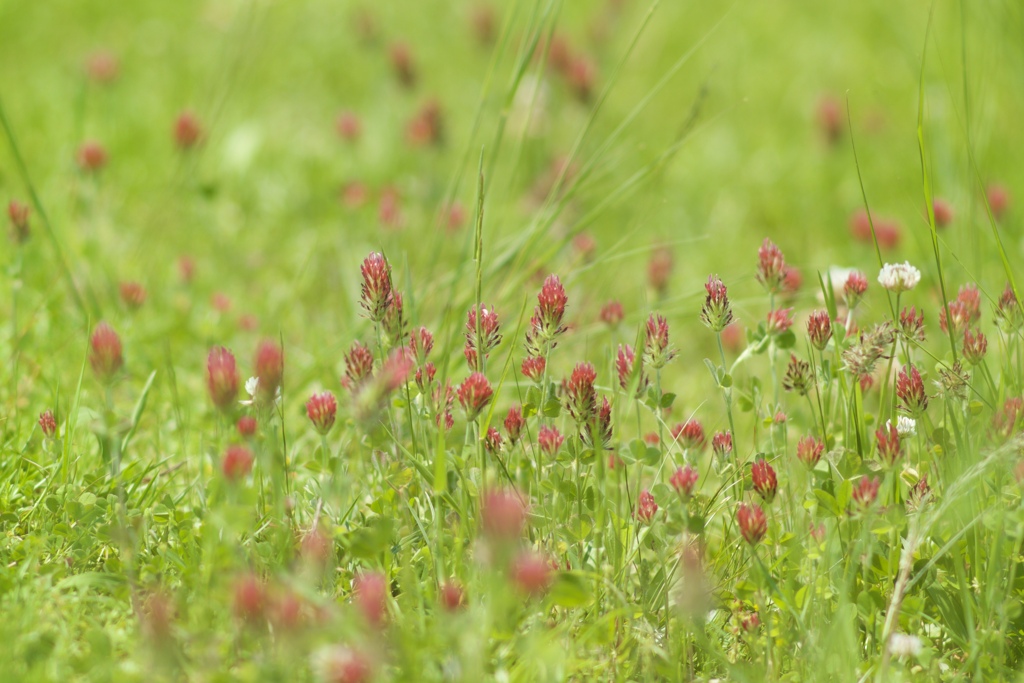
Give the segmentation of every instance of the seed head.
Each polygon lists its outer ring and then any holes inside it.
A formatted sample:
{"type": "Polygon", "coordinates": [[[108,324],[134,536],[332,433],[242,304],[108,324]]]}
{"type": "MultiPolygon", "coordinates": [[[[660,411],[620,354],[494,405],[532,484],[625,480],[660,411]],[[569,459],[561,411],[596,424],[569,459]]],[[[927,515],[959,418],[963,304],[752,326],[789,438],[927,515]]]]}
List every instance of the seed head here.
{"type": "Polygon", "coordinates": [[[821,459],[824,450],[825,444],[813,436],[807,436],[799,441],[797,445],[797,458],[806,465],[809,469],[813,469],[821,459]]]}
{"type": "Polygon", "coordinates": [[[217,409],[224,411],[230,410],[234,405],[238,392],[240,378],[237,370],[235,358],[229,350],[223,347],[215,347],[210,350],[207,360],[207,383],[212,402],[217,409]]]}
{"type": "Polygon", "coordinates": [[[903,410],[912,416],[919,417],[928,407],[928,397],[925,391],[923,380],[919,371],[913,365],[903,366],[898,375],[896,382],[896,393],[903,410]]]}
{"type": "Polygon", "coordinates": [[[548,426],[542,426],[538,433],[538,445],[541,451],[546,455],[553,458],[558,452],[564,442],[564,438],[556,427],[548,426]]]}
{"type": "Polygon", "coordinates": [[[57,424],[52,411],[48,409],[39,416],[38,422],[45,438],[52,439],[56,437],[57,431],[57,424]]]}
{"type": "Polygon", "coordinates": [[[793,391],[802,396],[806,395],[812,383],[809,362],[798,359],[795,355],[791,355],[787,370],[782,382],[783,388],[787,391],[793,391]]]}
{"type": "Polygon", "coordinates": [[[105,322],[100,322],[95,328],[91,338],[91,347],[89,357],[90,364],[97,377],[103,382],[107,383],[111,382],[116,374],[123,367],[123,360],[121,340],[117,333],[105,322]]]}
{"type": "Polygon", "coordinates": [[[670,479],[670,484],[677,493],[684,499],[689,499],[693,495],[696,484],[699,478],[698,472],[690,465],[688,464],[683,467],[677,469],[670,479]]]}
{"type": "Polygon", "coordinates": [[[726,287],[717,275],[710,275],[705,285],[706,297],[701,313],[701,320],[712,332],[719,333],[732,322],[733,317],[726,287]]]}
{"type": "Polygon", "coordinates": [[[323,435],[329,433],[336,419],[337,403],[334,394],[329,391],[314,393],[306,403],[307,415],[317,432],[323,435]]]}
{"type": "Polygon", "coordinates": [[[742,536],[750,545],[755,545],[763,540],[767,532],[767,519],[765,514],[761,507],[756,504],[752,504],[740,503],[736,513],[736,520],[742,536]]]}
{"type": "Polygon", "coordinates": [[[377,324],[382,322],[393,301],[393,290],[390,265],[381,253],[373,252],[366,257],[361,266],[361,272],[363,280],[361,291],[361,305],[370,320],[377,324]]]}
{"type": "Polygon", "coordinates": [[[676,353],[669,345],[669,330],[667,321],[663,316],[651,314],[646,324],[646,332],[644,362],[653,369],[658,370],[663,368],[675,357],[676,353]]]}
{"type": "Polygon", "coordinates": [[[759,457],[751,466],[751,475],[754,490],[758,493],[765,502],[769,504],[773,501],[777,493],[778,484],[775,471],[765,459],[759,457]]]}
{"type": "Polygon", "coordinates": [[[756,278],[770,295],[782,292],[782,285],[786,267],[784,256],[780,250],[770,239],[766,238],[758,251],[758,264],[756,274],[756,278]]]}
{"type": "Polygon", "coordinates": [[[489,404],[492,396],[492,389],[486,377],[478,372],[474,372],[458,387],[457,394],[458,401],[464,410],[469,421],[474,421],[482,410],[489,404]]]}
{"type": "Polygon", "coordinates": [[[636,514],[637,519],[646,523],[649,523],[657,512],[658,506],[653,496],[647,489],[642,490],[638,498],[636,514]]]}
{"type": "Polygon", "coordinates": [[[832,327],[828,312],[823,310],[819,310],[811,313],[807,323],[807,334],[812,345],[821,352],[825,349],[832,335],[832,327]]]}

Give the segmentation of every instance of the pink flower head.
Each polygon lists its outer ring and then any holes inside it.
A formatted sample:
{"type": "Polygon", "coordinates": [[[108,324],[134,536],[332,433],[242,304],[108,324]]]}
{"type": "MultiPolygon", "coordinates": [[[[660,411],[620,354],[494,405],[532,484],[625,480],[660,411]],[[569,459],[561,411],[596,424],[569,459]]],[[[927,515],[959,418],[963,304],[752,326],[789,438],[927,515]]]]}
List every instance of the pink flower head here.
{"type": "Polygon", "coordinates": [[[983,360],[987,352],[987,340],[984,334],[980,330],[973,333],[968,329],[964,329],[963,351],[965,359],[972,365],[977,365],[983,360]]]}
{"type": "Polygon", "coordinates": [[[107,153],[104,147],[100,143],[93,141],[87,141],[80,146],[77,153],[77,162],[80,169],[87,172],[99,172],[107,163],[107,153]]]}
{"type": "Polygon", "coordinates": [[[251,472],[253,464],[253,456],[250,450],[243,445],[229,445],[226,450],[221,464],[223,476],[230,482],[235,483],[247,476],[251,472]]]}
{"type": "Polygon", "coordinates": [[[505,419],[504,424],[510,444],[513,446],[518,442],[525,423],[520,406],[512,406],[509,410],[505,419]]]}
{"type": "Polygon", "coordinates": [[[389,48],[389,56],[392,68],[398,81],[406,88],[410,88],[415,85],[417,78],[417,74],[412,55],[411,49],[406,43],[393,43],[389,48]]]}
{"type": "Polygon", "coordinates": [[[819,440],[812,436],[808,436],[798,442],[797,447],[797,458],[809,468],[813,469],[821,459],[825,444],[819,440]]]}
{"type": "Polygon", "coordinates": [[[284,372],[284,357],[282,348],[271,340],[263,340],[257,348],[255,363],[255,375],[258,379],[257,390],[261,398],[267,400],[273,400],[282,383],[284,372]]]}
{"type": "Polygon", "coordinates": [[[877,477],[869,477],[865,476],[860,478],[856,486],[854,486],[852,493],[852,499],[859,509],[863,510],[871,506],[876,500],[881,482],[877,477]]]}
{"type": "Polygon", "coordinates": [[[525,595],[533,597],[538,596],[546,592],[551,582],[551,564],[541,556],[528,551],[522,551],[513,562],[511,569],[511,578],[516,588],[525,595]]]}
{"type": "Polygon", "coordinates": [[[658,510],[658,506],[653,496],[647,489],[641,491],[637,503],[636,515],[637,519],[646,523],[650,522],[658,510]]]}
{"type": "Polygon", "coordinates": [[[900,401],[903,409],[912,416],[920,416],[928,407],[928,397],[925,391],[924,382],[917,368],[912,365],[903,367],[899,372],[896,383],[896,394],[900,401]]]}
{"type": "Polygon", "coordinates": [[[740,503],[736,515],[736,520],[742,536],[750,545],[755,545],[763,540],[767,532],[767,518],[762,508],[755,504],[740,503]]]}
{"type": "Polygon", "coordinates": [[[913,306],[903,308],[899,315],[899,329],[907,340],[925,341],[924,326],[924,317],[923,310],[919,311],[913,306]]]}
{"type": "Polygon", "coordinates": [[[223,347],[214,347],[209,352],[207,362],[207,383],[210,395],[214,406],[221,410],[226,411],[233,407],[238,393],[239,379],[235,358],[229,350],[223,347]]]}
{"type": "Polygon", "coordinates": [[[831,321],[827,311],[821,310],[812,312],[808,319],[807,324],[807,330],[809,339],[812,345],[820,351],[825,349],[832,335],[832,330],[831,321]]]}
{"type": "Polygon", "coordinates": [[[477,363],[478,354],[482,353],[485,359],[501,340],[499,317],[494,309],[481,305],[479,310],[475,307],[468,311],[465,336],[466,342],[466,356],[472,370],[480,369],[477,363]]]}
{"type": "Polygon", "coordinates": [[[258,425],[256,418],[249,416],[243,416],[238,419],[236,426],[238,432],[240,436],[246,439],[250,438],[255,435],[258,425]]]}
{"type": "Polygon", "coordinates": [[[933,198],[933,211],[936,227],[940,228],[948,226],[954,220],[954,213],[952,207],[949,202],[941,198],[933,198]]]}
{"type": "Polygon", "coordinates": [[[767,325],[766,327],[768,334],[774,336],[781,335],[788,331],[791,326],[793,321],[791,316],[793,309],[791,308],[772,310],[767,317],[767,325]]]}
{"type": "Polygon", "coordinates": [[[466,603],[465,591],[457,581],[446,581],[440,588],[439,594],[440,602],[445,611],[451,612],[455,612],[463,608],[466,603]]]}
{"type": "Polygon", "coordinates": [[[660,315],[651,314],[646,324],[646,332],[644,361],[652,368],[656,370],[664,368],[675,356],[675,351],[669,347],[669,330],[666,318],[660,315]]]}
{"type": "Polygon", "coordinates": [[[523,375],[535,383],[539,384],[542,380],[546,365],[546,361],[544,357],[533,356],[525,358],[521,366],[521,371],[523,375]]]}
{"type": "Polygon", "coordinates": [[[357,341],[355,341],[345,356],[346,374],[342,384],[354,392],[372,376],[373,364],[373,355],[369,348],[357,341]]]}
{"type": "Polygon", "coordinates": [[[90,341],[89,362],[94,372],[101,381],[110,382],[123,365],[123,355],[120,337],[106,322],[100,322],[95,328],[90,341]]]}
{"type": "Polygon", "coordinates": [[[1024,317],[1016,295],[1010,283],[1007,284],[999,299],[995,313],[996,322],[1002,330],[1008,334],[1012,333],[1018,329],[1024,321],[1024,317]]]}
{"type": "Polygon", "coordinates": [[[457,388],[457,397],[460,404],[466,413],[468,421],[474,421],[480,413],[490,402],[492,395],[492,389],[487,379],[482,373],[474,372],[457,388]]]}
{"type": "Polygon", "coordinates": [[[330,432],[336,419],[337,403],[334,394],[328,390],[320,393],[314,393],[306,403],[307,416],[318,433],[325,435],[330,432]]]}
{"type": "Polygon", "coordinates": [[[361,305],[369,318],[376,323],[382,322],[393,301],[393,289],[390,265],[381,253],[373,252],[366,257],[361,266],[361,270],[363,281],[361,289],[361,305]]]}
{"type": "Polygon", "coordinates": [[[782,292],[782,285],[786,267],[784,256],[780,250],[770,239],[766,238],[758,251],[758,265],[756,273],[756,278],[769,294],[776,294],[782,292]]]}
{"type": "Polygon", "coordinates": [[[760,617],[756,611],[752,611],[742,615],[740,622],[740,628],[747,633],[751,633],[757,630],[761,625],[760,617]]]}
{"type": "Polygon", "coordinates": [[[609,449],[612,437],[612,406],[607,397],[602,397],[602,401],[598,407],[594,419],[583,425],[581,436],[585,444],[593,448],[609,449]]]}
{"type": "Polygon", "coordinates": [[[797,294],[802,286],[803,282],[803,278],[799,269],[793,266],[786,265],[784,269],[781,285],[781,293],[786,296],[791,297],[797,294]]]}
{"type": "Polygon", "coordinates": [[[384,625],[387,618],[387,598],[389,591],[387,579],[381,572],[367,572],[358,575],[354,578],[352,587],[353,591],[353,602],[367,623],[378,628],[384,625]]]}
{"type": "Polygon", "coordinates": [[[45,438],[51,439],[55,438],[57,431],[57,424],[52,411],[48,409],[39,416],[38,422],[45,438]]]}
{"type": "Polygon", "coordinates": [[[501,451],[503,444],[503,438],[498,429],[492,426],[488,428],[484,438],[484,447],[487,453],[494,454],[501,451]]]}
{"type": "Polygon", "coordinates": [[[706,297],[701,313],[701,320],[712,332],[719,333],[727,327],[732,321],[733,317],[726,287],[720,278],[716,275],[710,275],[705,285],[706,297]]]}
{"type": "Polygon", "coordinates": [[[700,449],[704,447],[705,441],[705,433],[702,425],[696,418],[690,418],[684,423],[675,425],[671,430],[671,434],[674,440],[678,442],[683,449],[700,449]]]}
{"type": "Polygon", "coordinates": [[[566,408],[577,425],[583,425],[593,419],[597,409],[595,382],[596,378],[596,371],[593,364],[583,362],[576,365],[569,378],[563,381],[563,391],[565,395],[566,408]]]}
{"type": "Polygon", "coordinates": [[[564,438],[560,433],[557,428],[550,426],[542,426],[538,433],[538,445],[541,451],[547,456],[552,457],[556,455],[564,442],[564,438]]]}
{"type": "Polygon", "coordinates": [[[847,307],[851,310],[855,308],[864,295],[868,287],[868,282],[866,277],[861,271],[854,271],[848,276],[844,286],[844,297],[847,307]]]}
{"type": "Polygon", "coordinates": [[[16,200],[11,200],[8,205],[8,214],[12,227],[12,235],[16,243],[20,244],[25,242],[29,236],[29,221],[30,209],[28,205],[16,200]]]}
{"type": "Polygon", "coordinates": [[[882,461],[889,465],[893,465],[901,453],[901,442],[896,425],[891,422],[875,431],[879,456],[882,461]]]}
{"type": "Polygon", "coordinates": [[[93,81],[98,84],[105,85],[111,83],[116,80],[119,74],[120,66],[118,56],[106,50],[100,50],[89,55],[85,64],[85,71],[87,76],[93,81]]]}
{"type": "Polygon", "coordinates": [[[194,148],[202,141],[203,135],[203,129],[198,119],[193,112],[187,110],[180,113],[175,121],[174,128],[174,139],[177,146],[182,150],[188,150],[194,148]]]}
{"type": "Polygon", "coordinates": [[[343,111],[336,117],[335,126],[338,135],[347,142],[353,142],[359,138],[362,130],[361,122],[358,116],[354,112],[348,111],[343,111]]]}
{"type": "Polygon", "coordinates": [[[527,521],[527,510],[521,498],[516,492],[509,490],[491,490],[486,493],[481,502],[481,529],[484,534],[493,540],[504,541],[513,541],[521,537],[527,521]]]}
{"type": "Polygon", "coordinates": [[[257,576],[250,574],[237,579],[234,588],[234,612],[237,618],[250,623],[257,623],[264,618],[268,600],[266,585],[257,576]]]}
{"type": "Polygon", "coordinates": [[[384,391],[389,393],[397,390],[405,384],[414,371],[415,363],[412,353],[406,346],[391,351],[380,367],[380,376],[384,391]]]}
{"type": "Polygon", "coordinates": [[[140,308],[146,300],[146,290],[139,282],[123,282],[119,284],[119,291],[121,300],[128,309],[134,310],[140,308]]]}
{"type": "MultiPolygon", "coordinates": [[[[948,304],[949,318],[952,322],[953,334],[958,335],[969,326],[976,324],[980,319],[980,293],[976,285],[969,284],[960,288],[956,299],[948,304]]],[[[946,307],[940,310],[939,320],[941,329],[945,332],[947,331],[947,316],[946,307]]]]}
{"type": "Polygon", "coordinates": [[[770,504],[774,499],[777,493],[778,484],[775,471],[765,459],[759,457],[751,466],[751,475],[754,490],[759,494],[766,503],[770,504]]]}
{"type": "Polygon", "coordinates": [[[567,328],[562,323],[566,305],[568,300],[564,287],[556,275],[549,275],[545,280],[538,296],[538,303],[530,322],[531,327],[526,336],[526,347],[529,354],[533,356],[545,356],[557,343],[557,338],[565,332],[567,328]]]}
{"type": "Polygon", "coordinates": [[[716,433],[712,440],[712,450],[716,456],[723,458],[732,453],[733,449],[733,439],[730,431],[716,433]]]}
{"type": "Polygon", "coordinates": [[[664,295],[668,288],[669,281],[673,270],[674,261],[672,253],[667,247],[659,247],[651,256],[648,266],[648,276],[651,287],[660,295],[664,295]]]}
{"type": "Polygon", "coordinates": [[[670,484],[677,493],[685,499],[689,499],[693,495],[695,487],[699,477],[698,472],[690,465],[688,464],[683,467],[677,469],[670,479],[670,484]]]}
{"type": "Polygon", "coordinates": [[[618,346],[616,361],[616,368],[620,387],[624,390],[628,390],[634,371],[637,371],[637,380],[636,397],[641,397],[646,393],[649,382],[643,370],[642,362],[637,368],[637,361],[634,349],[628,344],[618,346]]]}
{"type": "Polygon", "coordinates": [[[612,300],[606,303],[602,308],[600,314],[600,320],[613,329],[617,328],[624,318],[624,312],[621,302],[612,300]]]}
{"type": "Polygon", "coordinates": [[[1004,186],[997,184],[988,185],[986,192],[986,196],[988,203],[993,215],[998,219],[1004,215],[1010,203],[1010,196],[1008,191],[1004,186]]]}
{"type": "Polygon", "coordinates": [[[410,337],[410,348],[414,355],[418,364],[422,365],[426,361],[434,346],[434,338],[430,331],[425,327],[419,327],[410,337]]]}

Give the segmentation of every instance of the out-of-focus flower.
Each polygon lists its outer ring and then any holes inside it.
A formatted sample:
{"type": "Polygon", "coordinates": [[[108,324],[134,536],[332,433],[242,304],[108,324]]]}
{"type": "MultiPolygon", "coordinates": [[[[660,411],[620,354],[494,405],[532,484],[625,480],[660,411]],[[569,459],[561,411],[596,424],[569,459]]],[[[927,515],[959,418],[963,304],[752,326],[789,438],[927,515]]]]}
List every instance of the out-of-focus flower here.
{"type": "Polygon", "coordinates": [[[57,424],[53,412],[48,409],[39,416],[38,422],[45,438],[52,439],[56,437],[57,431],[57,424]]]}
{"type": "Polygon", "coordinates": [[[334,395],[330,390],[312,394],[306,405],[307,415],[317,432],[323,435],[329,433],[335,422],[337,409],[337,403],[334,395]]]}
{"type": "Polygon", "coordinates": [[[193,112],[187,110],[180,113],[176,119],[174,125],[174,140],[179,149],[187,151],[197,146],[202,142],[203,136],[203,129],[197,117],[193,112]]]}
{"type": "Polygon", "coordinates": [[[551,568],[549,562],[539,555],[529,551],[523,551],[514,560],[511,569],[511,577],[514,585],[523,594],[533,597],[538,596],[546,592],[551,582],[551,568]]]}
{"type": "Polygon", "coordinates": [[[77,153],[77,162],[79,167],[82,171],[96,173],[106,166],[108,159],[107,153],[105,149],[100,143],[93,141],[87,141],[80,146],[77,153]]]}
{"type": "Polygon", "coordinates": [[[268,400],[276,396],[281,387],[284,374],[284,356],[282,348],[271,340],[263,340],[257,348],[255,363],[255,376],[257,380],[257,391],[261,400],[268,400]]]}
{"type": "Polygon", "coordinates": [[[862,510],[867,509],[875,502],[881,482],[877,477],[872,477],[862,476],[852,490],[852,499],[858,508],[862,510]]]}
{"type": "Polygon", "coordinates": [[[760,506],[753,504],[740,503],[736,513],[736,520],[742,536],[750,545],[755,545],[762,541],[767,532],[767,519],[764,512],[760,506]]]}
{"type": "Polygon", "coordinates": [[[121,341],[119,336],[110,325],[105,322],[100,322],[95,328],[90,340],[90,348],[89,359],[91,367],[98,378],[105,383],[112,381],[116,374],[123,366],[123,354],[121,341]]]}
{"type": "Polygon", "coordinates": [[[387,598],[389,591],[387,578],[381,572],[367,572],[354,577],[352,588],[353,602],[368,624],[377,627],[382,626],[387,618],[387,598]]]}
{"type": "Polygon", "coordinates": [[[602,308],[600,314],[600,320],[613,329],[617,328],[624,318],[624,311],[621,303],[617,301],[608,301],[602,308]]]}
{"type": "Polygon", "coordinates": [[[689,499],[693,495],[696,484],[699,478],[699,473],[690,465],[688,464],[683,467],[678,468],[670,478],[670,484],[677,493],[685,499],[689,499]]]}
{"type": "Polygon", "coordinates": [[[755,276],[757,280],[769,294],[776,294],[781,292],[786,266],[783,253],[770,239],[766,238],[758,251],[758,264],[755,276]]]}
{"type": "Polygon", "coordinates": [[[783,334],[788,331],[791,326],[793,321],[791,316],[793,308],[786,308],[770,311],[767,317],[766,324],[766,329],[769,335],[775,336],[783,334]]]}
{"type": "Polygon", "coordinates": [[[251,472],[253,464],[253,456],[250,450],[244,446],[238,445],[231,445],[226,450],[222,462],[222,472],[225,478],[231,482],[236,482],[247,476],[251,472]]]}
{"type": "Polygon", "coordinates": [[[538,445],[542,452],[550,457],[556,455],[564,442],[564,438],[556,428],[551,426],[542,426],[538,433],[538,445]]]}
{"type": "Polygon", "coordinates": [[[16,200],[11,200],[8,205],[8,216],[10,220],[12,229],[11,234],[14,242],[18,244],[22,244],[27,241],[30,233],[29,219],[30,209],[28,205],[16,200]]]}
{"type": "Polygon", "coordinates": [[[902,451],[900,435],[897,426],[892,424],[890,420],[884,427],[878,429],[875,434],[878,447],[879,458],[891,467],[899,457],[902,451]]]}
{"type": "Polygon", "coordinates": [[[922,648],[922,642],[920,638],[916,636],[900,633],[893,633],[890,638],[888,646],[891,655],[898,658],[906,658],[917,657],[921,654],[922,648]]]}
{"type": "Polygon", "coordinates": [[[820,460],[825,446],[821,441],[812,436],[808,436],[799,441],[797,445],[797,458],[809,468],[813,469],[820,460]]]}
{"type": "Polygon", "coordinates": [[[223,347],[214,347],[209,352],[207,362],[207,382],[210,395],[214,406],[223,411],[229,410],[233,405],[238,393],[239,381],[235,358],[229,350],[223,347]]]}
{"type": "Polygon", "coordinates": [[[844,285],[843,291],[846,304],[849,309],[853,310],[863,297],[868,287],[868,283],[864,274],[858,271],[854,271],[849,274],[844,285]]]}

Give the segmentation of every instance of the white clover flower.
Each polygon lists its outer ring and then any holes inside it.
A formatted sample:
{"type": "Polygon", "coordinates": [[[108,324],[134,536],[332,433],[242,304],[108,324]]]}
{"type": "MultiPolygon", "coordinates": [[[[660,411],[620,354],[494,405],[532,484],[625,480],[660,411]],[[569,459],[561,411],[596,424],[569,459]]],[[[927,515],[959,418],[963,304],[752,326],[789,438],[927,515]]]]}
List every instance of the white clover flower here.
{"type": "Polygon", "coordinates": [[[919,282],[921,278],[921,274],[919,270],[908,262],[901,264],[885,264],[880,271],[878,278],[878,282],[886,289],[897,294],[906,291],[913,289],[919,282]]]}
{"type": "MultiPolygon", "coordinates": [[[[916,433],[916,420],[906,416],[898,416],[896,426],[897,433],[902,438],[915,435],[916,433]]],[[[892,423],[889,419],[886,424],[887,430],[891,428],[892,423]]]]}
{"type": "MultiPolygon", "coordinates": [[[[247,400],[243,400],[239,402],[241,405],[252,406],[259,404],[258,396],[259,378],[254,376],[247,379],[244,386],[246,392],[251,398],[247,400]]],[[[278,387],[274,400],[275,404],[281,400],[281,388],[278,387]]]]}
{"type": "Polygon", "coordinates": [[[892,655],[896,657],[916,657],[921,654],[922,646],[922,640],[917,636],[899,633],[894,633],[891,637],[889,643],[889,650],[892,655]]]}

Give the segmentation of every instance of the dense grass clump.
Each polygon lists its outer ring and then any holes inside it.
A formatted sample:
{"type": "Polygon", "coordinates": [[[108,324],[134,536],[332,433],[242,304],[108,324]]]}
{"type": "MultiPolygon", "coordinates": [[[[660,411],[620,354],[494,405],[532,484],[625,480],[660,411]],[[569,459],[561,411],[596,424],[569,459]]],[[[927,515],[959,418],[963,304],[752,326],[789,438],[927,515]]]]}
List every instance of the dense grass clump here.
{"type": "Polygon", "coordinates": [[[1017,8],[876,3],[817,8],[513,0],[506,3],[139,2],[12,2],[0,27],[0,185],[11,236],[4,256],[0,386],[0,676],[5,680],[387,681],[682,680],[781,681],[1016,680],[1023,665],[1024,316],[1019,215],[1021,76],[1017,8]]]}

